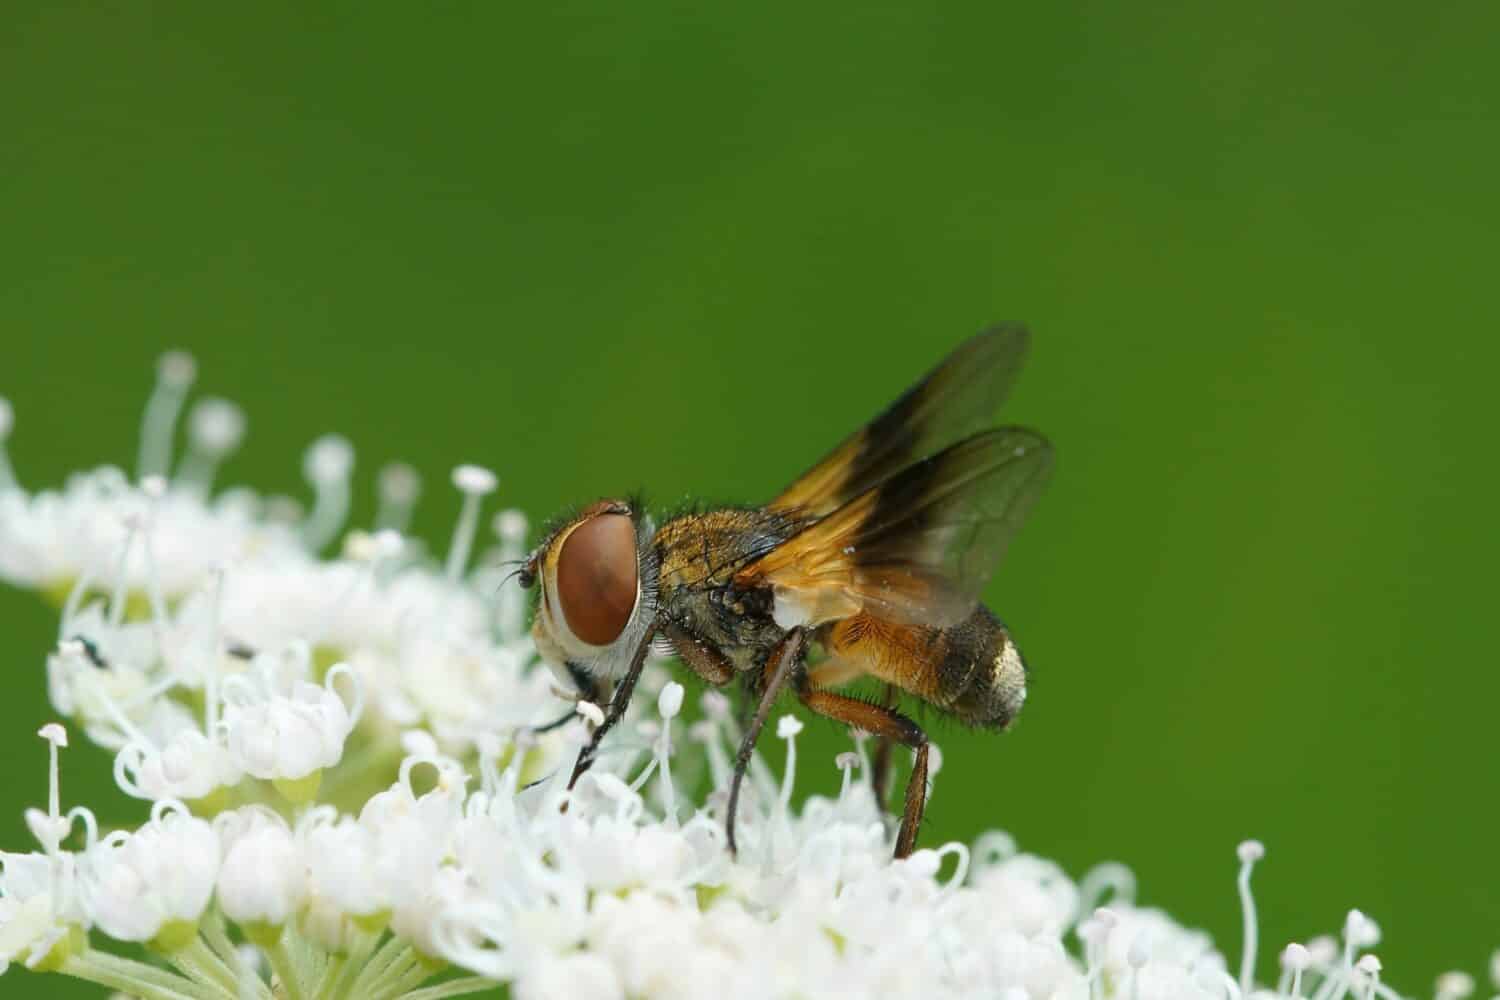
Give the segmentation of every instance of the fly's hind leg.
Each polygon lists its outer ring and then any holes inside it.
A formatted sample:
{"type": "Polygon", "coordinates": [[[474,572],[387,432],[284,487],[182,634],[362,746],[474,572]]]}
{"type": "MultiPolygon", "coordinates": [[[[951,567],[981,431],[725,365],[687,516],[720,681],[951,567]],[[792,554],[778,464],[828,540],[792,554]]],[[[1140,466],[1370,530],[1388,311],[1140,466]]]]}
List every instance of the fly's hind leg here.
{"type": "Polygon", "coordinates": [[[912,721],[893,709],[823,690],[808,688],[798,692],[802,702],[814,712],[870,733],[886,741],[895,741],[915,750],[915,761],[906,791],[902,823],[898,833],[894,852],[897,859],[907,857],[913,850],[925,807],[929,743],[923,731],[912,721]]]}
{"type": "MultiPolygon", "coordinates": [[[[872,758],[871,769],[872,789],[878,810],[884,815],[887,808],[893,738],[884,734],[876,734],[876,744],[872,758]]],[[[894,709],[897,702],[896,687],[887,683],[879,706],[886,709],[894,709]]]]}
{"type": "MultiPolygon", "coordinates": [[[[834,656],[808,671],[806,686],[814,690],[836,687],[867,675],[865,665],[852,658],[834,656]]],[[[890,736],[877,733],[870,733],[877,738],[871,765],[871,786],[877,810],[883,817],[886,812],[893,740],[890,736]]],[[[898,691],[894,684],[886,683],[878,707],[892,709],[897,705],[898,691]]]]}

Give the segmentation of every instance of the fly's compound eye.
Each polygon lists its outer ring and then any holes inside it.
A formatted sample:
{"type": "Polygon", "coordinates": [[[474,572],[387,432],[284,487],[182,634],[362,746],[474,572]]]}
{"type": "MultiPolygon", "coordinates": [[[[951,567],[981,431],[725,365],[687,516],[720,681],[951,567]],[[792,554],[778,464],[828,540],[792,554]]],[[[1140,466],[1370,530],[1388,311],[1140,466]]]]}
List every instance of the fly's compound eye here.
{"type": "Polygon", "coordinates": [[[559,554],[556,573],[559,606],[569,628],[583,642],[596,646],[608,645],[620,636],[629,620],[637,599],[638,573],[635,528],[630,516],[621,514],[600,514],[581,524],[568,535],[559,554]]]}

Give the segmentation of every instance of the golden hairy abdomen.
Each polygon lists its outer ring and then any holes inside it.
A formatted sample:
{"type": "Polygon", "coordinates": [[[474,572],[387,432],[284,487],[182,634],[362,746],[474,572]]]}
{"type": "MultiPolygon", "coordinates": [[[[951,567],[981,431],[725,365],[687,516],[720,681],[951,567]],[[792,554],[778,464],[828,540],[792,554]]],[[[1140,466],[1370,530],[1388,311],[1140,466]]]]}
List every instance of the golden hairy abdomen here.
{"type": "Polygon", "coordinates": [[[1026,673],[1023,661],[1003,624],[984,605],[980,605],[963,621],[945,628],[902,625],[859,614],[830,625],[823,641],[838,667],[875,676],[952,714],[968,724],[1005,728],[1020,710],[1026,695],[1026,673]]]}

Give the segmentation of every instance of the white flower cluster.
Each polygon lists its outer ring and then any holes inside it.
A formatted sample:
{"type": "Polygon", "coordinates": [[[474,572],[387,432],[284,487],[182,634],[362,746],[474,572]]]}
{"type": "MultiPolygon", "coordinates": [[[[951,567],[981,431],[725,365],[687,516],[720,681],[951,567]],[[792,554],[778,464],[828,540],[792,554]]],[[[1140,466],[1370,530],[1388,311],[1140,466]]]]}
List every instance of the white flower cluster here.
{"type": "MultiPolygon", "coordinates": [[[[139,829],[102,832],[88,807],[64,808],[56,764],[69,732],[56,722],[41,729],[50,756],[50,800],[25,814],[39,850],[0,854],[0,964],[77,977],[146,1000],[439,999],[507,985],[520,998],[812,997],[1175,998],[1385,998],[1373,922],[1352,911],[1341,935],[1286,947],[1275,989],[1254,985],[1256,917],[1248,880],[1263,850],[1252,841],[1239,848],[1246,941],[1234,971],[1205,935],[1135,903],[1129,871],[1106,864],[1077,882],[997,833],[891,861],[892,829],[875,807],[863,737],[837,759],[842,791],[792,807],[800,723],[788,715],[776,729],[788,752],[779,778],[757,755],[741,806],[738,857],[728,855],[722,826],[737,728],[723,696],[709,691],[694,722],[683,719],[684,690],[655,665],[641,684],[640,704],[574,790],[565,777],[600,708],[582,702],[565,726],[541,727],[576,710],[536,660],[524,630],[523,594],[502,582],[504,561],[520,557],[527,524],[513,511],[496,519],[497,544],[469,571],[484,496],[497,486],[488,471],[462,466],[453,477],[466,502],[442,566],[403,533],[420,484],[404,465],[381,473],[381,511],[371,531],[345,531],[354,453],[336,436],[314,442],[304,467],[315,494],[310,509],[243,490],[213,491],[214,472],[245,432],[238,408],[208,399],[189,412],[189,449],[169,481],[173,432],[195,372],[190,359],[173,353],[160,363],[135,477],[107,468],[74,476],[61,493],[26,493],[4,454],[13,414],[0,399],[0,579],[47,594],[62,606],[57,648],[47,658],[47,685],[54,708],[114,757],[118,786],[151,805],[139,829]],[[100,948],[101,938],[147,945],[148,962],[100,948]],[[321,560],[317,551],[343,535],[341,555],[321,560]]],[[[1454,973],[1438,984],[1443,1000],[1470,995],[1474,981],[1454,973]]]]}

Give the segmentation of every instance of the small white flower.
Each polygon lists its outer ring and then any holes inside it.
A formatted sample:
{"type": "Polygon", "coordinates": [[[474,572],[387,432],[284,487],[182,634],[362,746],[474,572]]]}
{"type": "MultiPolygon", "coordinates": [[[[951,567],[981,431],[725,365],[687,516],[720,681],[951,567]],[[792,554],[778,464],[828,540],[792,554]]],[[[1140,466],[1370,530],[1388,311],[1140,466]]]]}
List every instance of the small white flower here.
{"type": "Polygon", "coordinates": [[[176,732],[161,749],[134,742],[121,750],[116,760],[116,781],[127,794],[152,801],[171,798],[187,801],[205,798],[219,789],[235,785],[243,777],[243,768],[226,747],[192,727],[183,727],[176,732]]]}
{"type": "Polygon", "coordinates": [[[254,682],[240,676],[230,679],[246,683],[225,685],[224,725],[229,752],[241,770],[260,779],[289,781],[305,778],[338,762],[358,716],[358,698],[352,708],[333,690],[336,677],[348,674],[348,668],[331,670],[322,686],[303,679],[311,669],[306,647],[293,647],[281,660],[269,659],[258,664],[254,682]]]}
{"type": "Polygon", "coordinates": [[[226,917],[240,924],[280,926],[285,923],[300,905],[307,888],[305,863],[292,832],[278,816],[265,810],[251,808],[219,816],[215,823],[225,847],[217,882],[217,900],[226,917]]]}
{"type": "MultiPolygon", "coordinates": [[[[393,874],[383,866],[375,831],[370,826],[346,817],[335,822],[311,824],[303,834],[302,853],[306,863],[309,897],[324,902],[331,912],[343,917],[362,918],[371,916],[391,905],[393,874]]],[[[341,927],[336,938],[341,941],[345,931],[341,927]]]]}
{"type": "Polygon", "coordinates": [[[83,922],[84,918],[72,891],[76,881],[75,857],[66,854],[55,860],[42,853],[19,854],[0,852],[0,973],[9,963],[18,962],[34,968],[68,932],[69,927],[83,922]]]}
{"type": "Polygon", "coordinates": [[[89,917],[106,933],[118,940],[144,942],[175,931],[174,925],[196,925],[212,895],[219,867],[220,844],[210,824],[189,814],[177,803],[160,803],[153,810],[153,820],[136,832],[113,834],[103,839],[86,857],[85,906],[89,917]]]}

